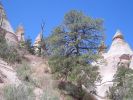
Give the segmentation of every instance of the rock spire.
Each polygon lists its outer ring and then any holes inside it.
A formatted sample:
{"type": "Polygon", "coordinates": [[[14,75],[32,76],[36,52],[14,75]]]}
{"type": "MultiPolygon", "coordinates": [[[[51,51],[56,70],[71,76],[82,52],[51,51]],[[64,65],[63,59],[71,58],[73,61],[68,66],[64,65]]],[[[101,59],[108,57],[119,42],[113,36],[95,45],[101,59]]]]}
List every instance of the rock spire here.
{"type": "Polygon", "coordinates": [[[35,54],[39,55],[39,54],[41,51],[41,44],[43,36],[42,33],[43,32],[39,33],[35,40],[34,45],[33,44],[34,48],[35,54]]]}
{"type": "Polygon", "coordinates": [[[18,41],[20,42],[24,41],[23,42],[25,41],[24,34],[24,27],[20,24],[17,29],[16,32],[17,38],[18,36],[18,41]]]}
{"type": "Polygon", "coordinates": [[[107,54],[109,56],[119,55],[126,54],[131,54],[132,56],[133,52],[128,44],[128,43],[125,42],[122,32],[118,31],[117,31],[113,38],[112,44],[107,54]]]}
{"type": "Polygon", "coordinates": [[[10,24],[10,23],[7,18],[5,11],[1,2],[0,3],[0,27],[4,29],[9,32],[14,33],[14,31],[11,25],[10,24]]]}
{"type": "Polygon", "coordinates": [[[7,18],[6,13],[1,2],[0,3],[0,28],[1,34],[5,34],[5,38],[7,41],[8,45],[17,47],[18,45],[18,39],[15,33],[14,32],[14,31],[11,25],[10,24],[10,23],[7,18]]]}
{"type": "Polygon", "coordinates": [[[115,35],[114,34],[113,40],[120,38],[118,39],[124,39],[122,32],[119,30],[118,29],[115,35]]]}
{"type": "Polygon", "coordinates": [[[102,41],[98,49],[98,53],[101,54],[105,53],[105,52],[107,48],[107,47],[104,42],[105,41],[102,41]]]}
{"type": "Polygon", "coordinates": [[[42,40],[42,33],[39,33],[35,40],[34,45],[35,46],[40,46],[40,44],[42,40]]]}
{"type": "Polygon", "coordinates": [[[129,45],[125,42],[124,37],[122,33],[123,32],[117,31],[113,38],[112,44],[110,48],[107,53],[104,53],[103,55],[103,59],[100,59],[99,62],[98,66],[100,66],[99,68],[99,72],[102,79],[101,83],[97,85],[97,95],[98,95],[97,99],[100,100],[108,100],[107,97],[106,93],[109,89],[109,87],[112,87],[113,83],[114,76],[120,64],[129,65],[131,66],[129,67],[133,69],[133,57],[130,65],[130,62],[133,52],[129,45]]]}

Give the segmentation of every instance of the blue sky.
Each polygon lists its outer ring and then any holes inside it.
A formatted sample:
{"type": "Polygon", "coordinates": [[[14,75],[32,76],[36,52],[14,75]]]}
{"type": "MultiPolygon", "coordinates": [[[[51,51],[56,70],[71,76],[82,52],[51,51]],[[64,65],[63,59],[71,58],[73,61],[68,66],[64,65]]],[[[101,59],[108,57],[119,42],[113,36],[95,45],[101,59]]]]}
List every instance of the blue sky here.
{"type": "Polygon", "coordinates": [[[25,31],[26,36],[29,36],[34,40],[37,35],[40,31],[40,25],[42,21],[43,18],[46,24],[45,27],[45,31],[44,35],[47,36],[48,36],[55,27],[61,23],[65,14],[71,10],[77,10],[81,11],[85,14],[94,18],[101,18],[105,21],[104,22],[106,37],[106,41],[107,45],[110,45],[112,40],[112,38],[118,28],[119,29],[123,32],[124,35],[126,40],[131,46],[133,49],[133,0],[2,0],[4,6],[9,20],[10,20],[11,24],[12,25],[14,29],[21,23],[24,25],[25,29],[26,33],[25,31]]]}

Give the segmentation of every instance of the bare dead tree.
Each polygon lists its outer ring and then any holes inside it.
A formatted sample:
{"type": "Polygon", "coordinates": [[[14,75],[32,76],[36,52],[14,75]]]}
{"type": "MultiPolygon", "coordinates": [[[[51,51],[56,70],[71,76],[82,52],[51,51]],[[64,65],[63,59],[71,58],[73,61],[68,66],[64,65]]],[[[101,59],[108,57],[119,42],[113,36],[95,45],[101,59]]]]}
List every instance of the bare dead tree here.
{"type": "Polygon", "coordinates": [[[1,0],[0,2],[0,6],[1,4],[0,9],[0,27],[2,27],[3,23],[3,16],[4,18],[3,14],[3,10],[1,0]]]}
{"type": "Polygon", "coordinates": [[[41,28],[41,33],[43,36],[44,31],[45,23],[42,19],[41,28]]]}

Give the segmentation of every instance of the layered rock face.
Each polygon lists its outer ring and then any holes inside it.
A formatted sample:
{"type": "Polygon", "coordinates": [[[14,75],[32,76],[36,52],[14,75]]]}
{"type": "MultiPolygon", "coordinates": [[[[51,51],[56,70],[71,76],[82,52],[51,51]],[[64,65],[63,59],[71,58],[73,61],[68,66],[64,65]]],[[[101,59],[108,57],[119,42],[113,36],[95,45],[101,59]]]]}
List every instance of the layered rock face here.
{"type": "Polygon", "coordinates": [[[17,36],[13,33],[6,31],[5,40],[6,38],[7,42],[9,45],[17,47],[18,45],[18,40],[17,36]]]}
{"type": "MultiPolygon", "coordinates": [[[[13,28],[11,27],[10,23],[7,18],[6,14],[3,7],[1,3],[0,4],[0,34],[3,34],[3,37],[4,35],[7,42],[10,46],[15,46],[15,48],[18,44],[18,39],[15,33],[14,32],[13,28]]],[[[12,66],[8,65],[9,64],[1,59],[0,60],[0,87],[1,85],[10,84],[18,84],[16,85],[20,84],[20,81],[17,76],[15,71],[12,66]]]]}
{"type": "Polygon", "coordinates": [[[42,37],[42,33],[39,33],[35,40],[34,44],[33,47],[34,45],[35,54],[39,54],[37,53],[41,52],[41,45],[42,37]]]}
{"type": "Polygon", "coordinates": [[[121,56],[123,54],[128,54],[132,55],[133,53],[133,52],[128,44],[128,42],[127,44],[124,40],[124,38],[121,32],[119,31],[118,30],[113,38],[113,41],[111,46],[107,54],[108,58],[110,56],[121,56]]]}
{"type": "Polygon", "coordinates": [[[20,42],[24,42],[25,41],[24,32],[24,27],[21,25],[19,25],[16,31],[16,35],[17,35],[19,43],[20,42]]]}
{"type": "Polygon", "coordinates": [[[13,66],[8,65],[7,62],[6,62],[1,59],[0,60],[0,85],[11,84],[16,84],[17,85],[21,83],[17,76],[17,74],[13,68],[11,67],[13,66]]]}
{"type": "MultiPolygon", "coordinates": [[[[108,91],[109,87],[111,87],[113,84],[112,79],[113,81],[113,77],[116,72],[119,65],[124,64],[130,64],[131,58],[132,58],[133,52],[128,44],[126,43],[122,34],[120,31],[117,31],[114,37],[113,36],[113,41],[111,46],[108,52],[103,54],[103,59],[99,60],[100,65],[99,63],[100,68],[99,71],[102,78],[102,82],[98,84],[97,85],[97,99],[100,100],[108,100],[106,96],[106,91],[108,91]],[[101,62],[104,61],[103,63],[101,62]]],[[[133,58],[132,60],[132,64],[130,65],[133,69],[133,58]]]]}
{"type": "Polygon", "coordinates": [[[132,56],[131,65],[130,63],[130,68],[133,69],[133,58],[132,56]]]}
{"type": "Polygon", "coordinates": [[[17,41],[18,41],[16,34],[15,34],[13,29],[11,25],[10,24],[10,23],[7,18],[6,14],[3,7],[1,3],[0,4],[0,25],[1,31],[2,29],[5,33],[5,37],[8,43],[9,44],[15,46],[17,45],[17,41]]]}
{"type": "Polygon", "coordinates": [[[1,3],[0,4],[0,12],[1,10],[0,15],[0,23],[2,28],[6,30],[8,30],[8,32],[14,33],[14,31],[9,22],[7,18],[3,7],[1,3]]]}
{"type": "MultiPolygon", "coordinates": [[[[18,47],[21,43],[21,42],[25,42],[24,31],[25,31],[23,26],[21,25],[19,25],[15,33],[10,23],[7,18],[5,11],[1,3],[0,4],[0,34],[4,34],[3,33],[5,34],[5,38],[6,38],[8,44],[12,46],[18,47]]],[[[41,47],[42,49],[41,45],[42,37],[42,32],[40,32],[35,40],[34,45],[33,44],[34,48],[35,54],[37,54],[41,52],[41,47]]]]}

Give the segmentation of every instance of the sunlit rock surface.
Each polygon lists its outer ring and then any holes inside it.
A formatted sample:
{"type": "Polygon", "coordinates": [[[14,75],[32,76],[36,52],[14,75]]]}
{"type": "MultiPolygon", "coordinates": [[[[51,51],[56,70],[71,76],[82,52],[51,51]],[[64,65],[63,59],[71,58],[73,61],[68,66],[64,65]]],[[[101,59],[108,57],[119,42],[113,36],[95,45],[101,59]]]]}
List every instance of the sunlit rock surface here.
{"type": "MultiPolygon", "coordinates": [[[[122,34],[120,31],[117,31],[114,37],[113,38],[112,44],[108,52],[104,54],[103,55],[103,59],[99,60],[99,64],[98,64],[100,67],[99,71],[102,78],[102,82],[98,84],[97,85],[97,99],[100,100],[108,100],[106,96],[106,91],[108,91],[109,87],[111,87],[113,84],[112,79],[113,81],[113,77],[117,70],[118,65],[122,60],[120,58],[123,54],[132,55],[133,55],[133,52],[128,44],[129,43],[126,43],[122,34]]],[[[132,58],[132,62],[130,67],[133,68],[133,60],[132,58]]]]}
{"type": "Polygon", "coordinates": [[[40,52],[41,46],[42,37],[42,33],[39,33],[35,40],[34,44],[33,44],[35,52],[35,54],[38,54],[40,52]]]}
{"type": "Polygon", "coordinates": [[[133,69],[133,58],[132,56],[131,65],[130,63],[130,68],[133,69]]]}
{"type": "Polygon", "coordinates": [[[3,84],[14,84],[19,85],[21,83],[17,76],[17,75],[16,71],[11,67],[13,66],[7,65],[9,64],[1,59],[0,60],[0,78],[1,82],[0,83],[3,84]]]}
{"type": "Polygon", "coordinates": [[[9,21],[8,20],[7,16],[2,4],[0,2],[0,34],[4,33],[5,34],[5,38],[6,38],[8,44],[12,46],[17,46],[18,42],[18,39],[9,21]]]}
{"type": "Polygon", "coordinates": [[[123,54],[128,54],[132,55],[133,53],[133,52],[128,44],[129,43],[126,43],[122,34],[120,31],[117,31],[113,39],[113,41],[111,46],[106,56],[108,57],[115,56],[121,56],[123,54]]]}
{"type": "Polygon", "coordinates": [[[25,41],[24,32],[25,31],[23,26],[21,24],[17,27],[16,32],[16,34],[18,38],[19,43],[20,42],[24,42],[25,41]]]}
{"type": "Polygon", "coordinates": [[[4,9],[1,3],[0,2],[0,7],[1,13],[0,14],[1,18],[0,19],[1,19],[0,23],[2,28],[6,30],[8,30],[8,32],[14,33],[14,31],[8,20],[4,9]]]}

